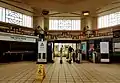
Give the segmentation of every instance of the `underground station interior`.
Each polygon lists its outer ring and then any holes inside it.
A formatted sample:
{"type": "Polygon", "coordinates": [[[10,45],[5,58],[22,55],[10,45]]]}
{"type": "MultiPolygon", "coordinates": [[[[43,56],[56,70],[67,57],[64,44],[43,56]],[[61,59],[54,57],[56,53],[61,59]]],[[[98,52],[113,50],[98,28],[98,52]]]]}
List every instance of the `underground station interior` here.
{"type": "Polygon", "coordinates": [[[120,37],[120,0],[0,0],[0,83],[120,83],[120,37]]]}

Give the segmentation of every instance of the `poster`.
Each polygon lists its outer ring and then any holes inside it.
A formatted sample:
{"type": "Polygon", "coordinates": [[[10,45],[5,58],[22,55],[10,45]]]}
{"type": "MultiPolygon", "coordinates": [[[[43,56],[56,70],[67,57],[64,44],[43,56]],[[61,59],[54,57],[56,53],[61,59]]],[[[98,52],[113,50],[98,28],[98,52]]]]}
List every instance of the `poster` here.
{"type": "Polygon", "coordinates": [[[38,53],[46,53],[47,51],[47,41],[38,41],[38,53]]]}
{"type": "Polygon", "coordinates": [[[81,45],[82,53],[85,54],[86,54],[86,46],[87,48],[86,42],[82,42],[81,45]]]}
{"type": "Polygon", "coordinates": [[[94,44],[90,44],[89,47],[89,51],[94,50],[94,44]]]}
{"type": "Polygon", "coordinates": [[[120,43],[114,43],[114,51],[116,52],[120,52],[120,43]]]}
{"type": "Polygon", "coordinates": [[[109,53],[109,42],[100,42],[100,53],[109,53]]]}

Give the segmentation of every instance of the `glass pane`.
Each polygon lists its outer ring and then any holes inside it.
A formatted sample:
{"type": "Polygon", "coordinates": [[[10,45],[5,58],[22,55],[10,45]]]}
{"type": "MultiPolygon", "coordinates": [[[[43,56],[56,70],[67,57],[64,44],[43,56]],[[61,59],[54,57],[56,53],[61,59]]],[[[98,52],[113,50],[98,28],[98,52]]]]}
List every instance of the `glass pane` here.
{"type": "Polygon", "coordinates": [[[117,24],[120,24],[120,12],[117,12],[117,24]]]}
{"type": "Polygon", "coordinates": [[[25,15],[22,14],[15,11],[14,11],[0,7],[0,21],[14,24],[22,26],[31,27],[33,26],[33,17],[25,15]]]}
{"type": "Polygon", "coordinates": [[[104,27],[108,27],[108,15],[107,15],[105,16],[104,17],[104,27]]]}
{"type": "Polygon", "coordinates": [[[0,7],[0,21],[2,21],[2,7],[0,7]]]}
{"type": "Polygon", "coordinates": [[[101,27],[103,27],[104,23],[103,16],[101,18],[101,27]]]}
{"type": "Polygon", "coordinates": [[[6,9],[6,22],[14,24],[20,25],[21,20],[22,22],[21,14],[17,12],[9,10],[10,9],[6,9]]]}
{"type": "Polygon", "coordinates": [[[115,12],[117,13],[113,13],[108,15],[98,17],[98,28],[102,28],[107,27],[114,26],[118,24],[120,24],[119,19],[120,21],[120,13],[119,12],[115,12]]]}
{"type": "Polygon", "coordinates": [[[102,26],[101,21],[102,23],[101,17],[98,17],[98,21],[97,25],[98,23],[98,28],[101,28],[102,27],[101,24],[102,26]]]}
{"type": "Polygon", "coordinates": [[[52,23],[50,19],[49,21],[49,30],[51,30],[51,23],[52,23]]]}
{"type": "Polygon", "coordinates": [[[76,20],[78,21],[75,23],[77,23],[77,27],[76,30],[80,30],[80,20],[76,20]]]}
{"type": "Polygon", "coordinates": [[[2,8],[2,21],[5,22],[5,8],[2,8]]]}
{"type": "Polygon", "coordinates": [[[80,30],[80,26],[81,28],[80,23],[82,21],[78,20],[49,20],[49,30],[80,30]]]}
{"type": "Polygon", "coordinates": [[[0,21],[5,22],[5,8],[0,7],[0,21]]]}

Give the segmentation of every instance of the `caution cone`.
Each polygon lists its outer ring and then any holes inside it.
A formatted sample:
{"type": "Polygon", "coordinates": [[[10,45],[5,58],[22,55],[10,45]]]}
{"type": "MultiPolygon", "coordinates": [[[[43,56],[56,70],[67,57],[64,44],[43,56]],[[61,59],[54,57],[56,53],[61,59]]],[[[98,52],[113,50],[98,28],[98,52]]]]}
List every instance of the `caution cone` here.
{"type": "Polygon", "coordinates": [[[36,80],[38,80],[42,82],[45,76],[45,68],[43,64],[38,64],[38,68],[37,73],[36,80]]]}

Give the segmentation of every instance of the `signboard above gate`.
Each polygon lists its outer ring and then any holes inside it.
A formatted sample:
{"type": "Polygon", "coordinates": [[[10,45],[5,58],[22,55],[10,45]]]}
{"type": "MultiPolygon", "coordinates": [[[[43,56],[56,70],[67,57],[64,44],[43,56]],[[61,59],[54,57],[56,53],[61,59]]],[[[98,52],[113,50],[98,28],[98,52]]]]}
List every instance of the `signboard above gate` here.
{"type": "Polygon", "coordinates": [[[0,32],[0,40],[6,41],[10,41],[23,42],[27,42],[36,43],[36,39],[38,39],[38,37],[33,36],[21,35],[8,33],[0,32]]]}

